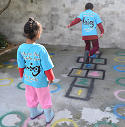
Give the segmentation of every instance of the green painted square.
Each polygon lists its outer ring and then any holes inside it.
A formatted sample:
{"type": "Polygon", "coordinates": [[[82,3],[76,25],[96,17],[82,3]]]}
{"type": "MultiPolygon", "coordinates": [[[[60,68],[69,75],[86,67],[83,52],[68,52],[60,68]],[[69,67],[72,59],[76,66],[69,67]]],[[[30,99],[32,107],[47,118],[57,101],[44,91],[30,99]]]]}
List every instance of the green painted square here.
{"type": "Polygon", "coordinates": [[[74,85],[82,86],[89,87],[90,87],[91,83],[91,79],[81,78],[77,78],[77,79],[74,85]]]}
{"type": "Polygon", "coordinates": [[[103,59],[93,59],[93,62],[91,63],[103,64],[105,63],[105,60],[103,59]]]}

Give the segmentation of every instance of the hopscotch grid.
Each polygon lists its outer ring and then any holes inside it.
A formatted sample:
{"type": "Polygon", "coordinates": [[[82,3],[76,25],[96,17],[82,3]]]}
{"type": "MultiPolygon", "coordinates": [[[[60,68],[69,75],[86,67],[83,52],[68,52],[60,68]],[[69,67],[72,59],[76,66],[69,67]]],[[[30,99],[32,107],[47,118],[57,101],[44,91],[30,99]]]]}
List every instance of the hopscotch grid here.
{"type": "Polygon", "coordinates": [[[101,69],[97,70],[99,69],[93,70],[95,71],[99,71],[103,72],[103,74],[102,78],[97,78],[91,77],[87,77],[89,72],[90,71],[94,71],[92,70],[94,69],[86,69],[76,68],[72,68],[72,69],[68,75],[70,77],[77,77],[81,78],[94,79],[104,80],[105,76],[105,70],[99,70],[101,69]],[[81,70],[86,70],[87,71],[85,75],[86,76],[73,75],[75,76],[71,75],[74,69],[81,70]]]}
{"type": "Polygon", "coordinates": [[[105,70],[99,69],[99,70],[97,69],[97,65],[106,65],[107,63],[107,59],[103,58],[100,58],[102,54],[102,52],[98,53],[100,54],[95,54],[99,57],[95,58],[90,58],[90,60],[89,64],[94,64],[94,68],[92,69],[83,69],[84,65],[85,67],[84,60],[83,62],[79,62],[81,58],[84,58],[82,57],[84,56],[80,57],[79,56],[76,62],[78,63],[82,63],[80,68],[71,68],[73,69],[69,72],[68,76],[71,77],[75,77],[75,78],[71,84],[65,96],[66,97],[71,99],[75,99],[80,100],[87,101],[89,100],[92,93],[92,91],[94,87],[94,82],[96,79],[100,80],[104,80],[105,76],[105,70]],[[87,92],[88,90],[86,97],[84,98],[72,96],[70,94],[72,91],[73,87],[82,88],[88,89],[87,92]],[[89,87],[85,86],[83,86],[75,85],[75,81],[76,82],[78,78],[82,78],[91,79],[90,85],[89,87]],[[87,77],[89,73],[89,71],[100,71],[102,72],[102,78],[87,77]],[[86,70],[86,72],[85,76],[81,76],[77,75],[73,76],[70,74],[72,73],[74,69],[80,70],[84,70],[82,71],[86,70]],[[93,60],[96,59],[104,60],[104,63],[93,63],[93,60]]]}

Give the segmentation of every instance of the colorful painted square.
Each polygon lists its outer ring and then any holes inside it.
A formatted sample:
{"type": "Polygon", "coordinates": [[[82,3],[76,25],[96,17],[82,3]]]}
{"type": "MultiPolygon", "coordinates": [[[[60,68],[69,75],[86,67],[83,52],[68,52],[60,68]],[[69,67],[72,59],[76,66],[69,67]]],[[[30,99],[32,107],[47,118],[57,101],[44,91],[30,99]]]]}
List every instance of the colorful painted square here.
{"type": "Polygon", "coordinates": [[[92,63],[96,64],[100,64],[105,65],[106,64],[106,60],[104,59],[93,59],[92,63]]]}
{"type": "Polygon", "coordinates": [[[69,75],[69,76],[74,77],[85,77],[87,70],[77,69],[72,69],[72,70],[69,75]]]}
{"type": "Polygon", "coordinates": [[[88,89],[85,88],[73,87],[69,96],[71,96],[77,98],[86,98],[88,90],[88,89]]]}
{"type": "Polygon", "coordinates": [[[104,79],[105,73],[103,70],[99,70],[95,71],[97,70],[92,71],[94,70],[89,70],[87,77],[88,78],[103,79],[104,79]]]}
{"type": "Polygon", "coordinates": [[[79,86],[90,87],[91,83],[91,79],[81,78],[77,78],[76,82],[73,84],[79,86]]]}
{"type": "MultiPolygon", "coordinates": [[[[78,63],[84,63],[84,57],[79,57],[77,60],[78,63]]],[[[91,62],[91,58],[89,58],[89,62],[91,62]]]]}
{"type": "Polygon", "coordinates": [[[81,68],[84,69],[94,69],[95,68],[95,64],[86,64],[81,68]]]}

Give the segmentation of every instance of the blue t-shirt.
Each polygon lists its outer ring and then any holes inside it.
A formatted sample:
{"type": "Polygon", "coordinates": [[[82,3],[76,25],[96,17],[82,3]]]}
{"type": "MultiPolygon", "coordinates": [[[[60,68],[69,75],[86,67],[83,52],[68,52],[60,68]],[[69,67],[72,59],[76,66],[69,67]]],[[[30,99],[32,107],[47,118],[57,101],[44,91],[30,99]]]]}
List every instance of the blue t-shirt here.
{"type": "Polygon", "coordinates": [[[77,17],[81,19],[82,23],[82,36],[98,35],[97,34],[97,29],[96,28],[97,24],[102,23],[102,22],[99,16],[97,15],[99,14],[97,14],[91,10],[89,10],[91,9],[87,10],[81,13],[79,13],[81,14],[77,17]]]}
{"type": "Polygon", "coordinates": [[[44,46],[43,46],[39,44],[33,43],[35,44],[27,44],[25,43],[21,45],[20,46],[17,51],[17,59],[18,67],[20,68],[24,68],[23,78],[23,82],[27,85],[28,85],[38,88],[47,87],[48,85],[48,81],[47,77],[44,72],[45,71],[52,69],[54,66],[49,56],[47,51],[44,46]]]}

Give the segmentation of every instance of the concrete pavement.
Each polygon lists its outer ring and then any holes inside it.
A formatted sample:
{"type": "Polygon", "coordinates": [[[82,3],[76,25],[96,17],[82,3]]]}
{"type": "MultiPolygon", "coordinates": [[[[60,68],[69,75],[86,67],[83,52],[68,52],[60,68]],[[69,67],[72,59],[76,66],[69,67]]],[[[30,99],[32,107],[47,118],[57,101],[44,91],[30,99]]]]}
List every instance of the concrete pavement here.
{"type": "MultiPolygon", "coordinates": [[[[55,117],[50,125],[46,125],[44,115],[39,117],[34,120],[30,120],[29,117],[30,113],[28,107],[26,106],[25,93],[25,86],[19,77],[16,60],[16,49],[15,49],[0,56],[0,127],[5,127],[9,126],[20,127],[113,127],[124,127],[125,115],[125,54],[124,50],[118,49],[100,49],[90,60],[90,64],[85,67],[83,58],[84,52],[84,47],[62,46],[43,45],[46,47],[55,66],[53,69],[56,79],[55,77],[54,83],[50,85],[50,90],[53,104],[52,109],[55,113],[55,117]]],[[[41,108],[40,104],[38,108],[41,108]]]]}

